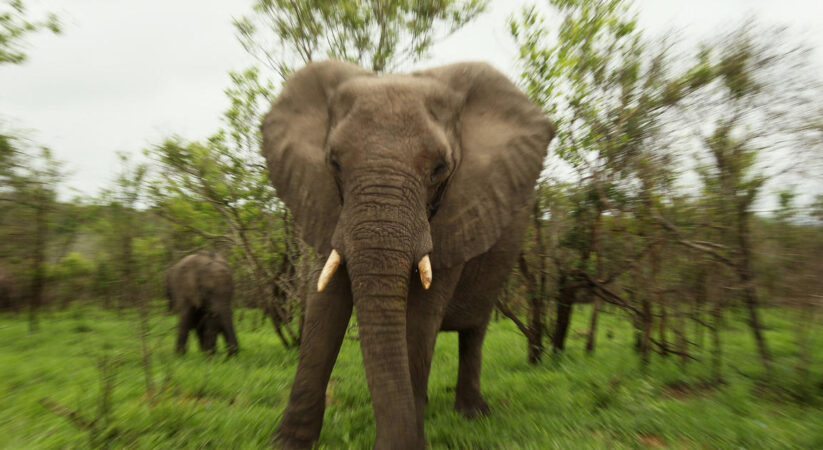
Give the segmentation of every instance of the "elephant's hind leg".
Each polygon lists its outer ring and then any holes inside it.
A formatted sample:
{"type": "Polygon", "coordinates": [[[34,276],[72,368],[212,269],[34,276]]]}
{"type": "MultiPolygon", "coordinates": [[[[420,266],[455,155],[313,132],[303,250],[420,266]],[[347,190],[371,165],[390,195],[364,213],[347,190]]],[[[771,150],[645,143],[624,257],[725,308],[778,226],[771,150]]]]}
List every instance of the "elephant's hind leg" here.
{"type": "Polygon", "coordinates": [[[192,308],[188,308],[180,313],[178,322],[177,337],[175,351],[179,354],[185,354],[188,337],[190,330],[196,327],[197,323],[195,320],[195,313],[192,308]]]}
{"type": "Polygon", "coordinates": [[[344,270],[338,270],[323,292],[312,292],[307,299],[306,313],[297,371],[288,404],[274,436],[278,448],[310,448],[319,436],[321,430],[326,400],[326,391],[330,376],[347,328],[352,311],[352,301],[350,284],[344,270]]]}
{"type": "Polygon", "coordinates": [[[214,355],[216,351],[217,337],[220,330],[217,317],[212,314],[214,313],[205,313],[201,321],[203,325],[203,333],[202,350],[210,355],[214,355]]]}
{"type": "Polygon", "coordinates": [[[525,233],[530,207],[524,207],[513,219],[510,225],[502,233],[502,237],[488,252],[473,259],[467,263],[456,291],[459,295],[451,306],[453,329],[459,331],[459,364],[455,408],[465,416],[471,418],[486,414],[490,409],[481,394],[480,387],[482,357],[482,346],[488,324],[500,290],[516,261],[520,251],[520,244],[525,233]]]}
{"type": "Polygon", "coordinates": [[[206,344],[206,334],[207,326],[206,319],[200,312],[196,312],[192,319],[196,325],[195,327],[196,335],[198,340],[200,351],[207,351],[206,344]]]}
{"type": "Polygon", "coordinates": [[[218,318],[220,325],[219,329],[223,334],[226,344],[228,355],[229,356],[235,355],[239,350],[238,343],[233,325],[232,316],[232,311],[218,313],[218,318]]]}

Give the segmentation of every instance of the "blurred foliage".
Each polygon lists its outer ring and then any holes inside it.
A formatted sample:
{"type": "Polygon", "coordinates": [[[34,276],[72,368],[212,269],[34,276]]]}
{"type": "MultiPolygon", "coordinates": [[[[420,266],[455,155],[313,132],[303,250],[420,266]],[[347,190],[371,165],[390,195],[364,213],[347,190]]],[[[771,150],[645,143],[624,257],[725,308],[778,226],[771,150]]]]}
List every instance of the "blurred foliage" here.
{"type": "Polygon", "coordinates": [[[55,14],[48,14],[43,20],[32,20],[27,11],[23,0],[3,0],[0,4],[0,64],[20,64],[26,60],[25,43],[25,37],[30,34],[42,30],[48,30],[54,33],[60,33],[60,23],[55,14]]]}
{"type": "Polygon", "coordinates": [[[300,335],[291,319],[301,316],[302,306],[300,292],[304,292],[308,273],[298,277],[295,267],[303,259],[312,259],[310,254],[303,255],[299,250],[289,217],[268,180],[268,172],[259,150],[261,143],[259,124],[273,94],[273,85],[261,81],[257,69],[249,69],[241,73],[231,73],[232,86],[225,91],[231,105],[222,117],[224,126],[204,142],[186,142],[179,138],[173,138],[147,151],[160,172],[150,187],[151,208],[157,214],[172,223],[177,233],[187,237],[186,241],[179,241],[172,247],[176,258],[203,248],[222,251],[236,269],[236,291],[240,302],[260,307],[267,311],[277,332],[287,345],[296,345],[300,335]]]}
{"type": "MultiPolygon", "coordinates": [[[[531,6],[509,19],[509,28],[518,45],[524,90],[555,120],[557,131],[548,165],[569,167],[570,176],[550,171],[538,189],[538,209],[523,253],[529,266],[548,274],[554,289],[538,293],[556,297],[557,307],[543,312],[546,332],[556,352],[563,349],[572,308],[562,306],[569,301],[593,301],[586,351],[594,351],[599,305],[603,301],[625,307],[637,329],[638,349],[643,353],[675,354],[689,358],[685,328],[688,320],[713,329],[721,325],[722,309],[743,302],[749,312],[753,335],[765,368],[771,359],[759,318],[759,308],[773,293],[759,292],[756,286],[775,285],[763,282],[786,276],[786,266],[776,272],[762,273],[759,235],[769,221],[754,218],[754,206],[767,183],[819,163],[820,137],[809,133],[819,119],[820,79],[803,70],[808,52],[790,45],[782,32],[747,24],[701,45],[690,53],[673,45],[671,37],[653,41],[644,36],[628,0],[549,0],[550,16],[531,6]],[[683,189],[683,179],[698,177],[701,191],[683,189]],[[703,315],[711,313],[718,322],[709,325],[703,315]],[[796,159],[780,161],[780,154],[792,153],[796,159]],[[725,291],[715,290],[717,283],[725,283],[725,291]]],[[[780,254],[790,251],[785,236],[802,231],[790,204],[795,197],[785,189],[775,219],[787,227],[770,251],[780,254]]],[[[817,284],[807,279],[802,290],[795,291],[793,297],[800,305],[813,300],[817,284]]],[[[796,262],[805,260],[812,252],[793,253],[796,262]]],[[[534,314],[535,302],[523,300],[530,314],[534,314]]]]}
{"type": "Polygon", "coordinates": [[[425,57],[434,44],[450,35],[478,16],[486,7],[488,0],[378,0],[360,1],[338,0],[255,0],[252,13],[234,21],[238,38],[246,50],[284,79],[299,65],[321,58],[336,58],[360,64],[377,72],[390,71],[399,65],[414,62],[425,57]]]}
{"type": "Polygon", "coordinates": [[[55,230],[62,223],[56,219],[62,208],[57,199],[57,189],[66,176],[61,163],[55,159],[50,149],[44,147],[31,148],[30,143],[21,138],[5,135],[0,142],[0,203],[4,213],[0,221],[0,238],[15,245],[6,245],[2,252],[9,261],[18,283],[27,284],[27,288],[18,288],[18,292],[25,292],[29,314],[30,330],[38,329],[37,312],[43,304],[47,282],[47,255],[55,230]]]}
{"type": "Polygon", "coordinates": [[[49,282],[54,284],[59,291],[56,295],[57,299],[56,301],[64,305],[68,305],[73,299],[82,298],[88,298],[91,293],[91,278],[95,269],[93,262],[78,252],[72,252],[60,259],[58,263],[48,266],[48,274],[49,282]]]}

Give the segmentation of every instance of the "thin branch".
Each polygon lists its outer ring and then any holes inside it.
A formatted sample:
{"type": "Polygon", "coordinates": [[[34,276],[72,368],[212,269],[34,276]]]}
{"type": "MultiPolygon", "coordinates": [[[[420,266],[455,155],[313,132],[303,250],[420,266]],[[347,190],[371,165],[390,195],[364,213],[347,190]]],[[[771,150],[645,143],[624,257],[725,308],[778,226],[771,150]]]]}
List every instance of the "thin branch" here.
{"type": "Polygon", "coordinates": [[[616,305],[626,309],[638,315],[642,315],[642,312],[633,306],[621,296],[614,292],[604,285],[593,278],[587,273],[581,270],[577,270],[575,273],[585,278],[591,286],[596,288],[595,293],[605,301],[616,305]]]}
{"type": "Polygon", "coordinates": [[[682,245],[702,252],[710,255],[727,266],[736,267],[735,262],[712,249],[712,248],[684,238],[678,228],[669,222],[664,218],[657,211],[653,211],[653,215],[657,222],[661,224],[664,228],[672,233],[675,237],[677,242],[682,245]]]}
{"type": "Polygon", "coordinates": [[[72,410],[59,404],[53,400],[47,397],[39,398],[39,403],[54,413],[67,419],[73,424],[79,428],[86,430],[93,429],[96,421],[90,421],[81,416],[81,415],[78,411],[72,410]]]}
{"type": "Polygon", "coordinates": [[[517,317],[515,313],[508,308],[502,301],[498,301],[496,305],[498,309],[503,315],[512,320],[522,333],[527,337],[531,335],[531,333],[527,326],[517,317]]]}
{"type": "Polygon", "coordinates": [[[649,340],[659,348],[656,352],[659,354],[672,354],[686,357],[695,361],[700,361],[700,359],[686,352],[683,352],[672,349],[665,345],[659,342],[650,336],[649,335],[649,340]]]}

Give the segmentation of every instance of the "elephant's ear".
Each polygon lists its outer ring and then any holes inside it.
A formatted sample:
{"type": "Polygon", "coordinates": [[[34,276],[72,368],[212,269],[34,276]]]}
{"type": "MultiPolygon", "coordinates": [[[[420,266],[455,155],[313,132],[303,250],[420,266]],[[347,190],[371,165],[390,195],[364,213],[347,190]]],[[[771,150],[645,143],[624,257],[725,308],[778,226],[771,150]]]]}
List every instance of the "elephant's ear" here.
{"type": "Polygon", "coordinates": [[[431,223],[434,250],[432,257],[433,266],[447,267],[466,261],[488,250],[499,238],[515,214],[531,200],[536,181],[542,169],[548,146],[554,134],[553,126],[538,106],[532,102],[500,72],[485,63],[460,63],[420,72],[415,75],[434,78],[446,84],[462,98],[462,110],[456,132],[459,145],[458,164],[447,187],[439,208],[431,223]]]}
{"type": "Polygon", "coordinates": [[[308,65],[291,76],[265,118],[262,127],[263,143],[262,150],[266,160],[271,180],[280,198],[290,209],[304,240],[321,253],[330,252],[330,240],[340,212],[340,198],[332,174],[325,164],[325,147],[329,126],[329,103],[338,86],[352,78],[372,73],[353,64],[337,61],[325,61],[308,65]]]}

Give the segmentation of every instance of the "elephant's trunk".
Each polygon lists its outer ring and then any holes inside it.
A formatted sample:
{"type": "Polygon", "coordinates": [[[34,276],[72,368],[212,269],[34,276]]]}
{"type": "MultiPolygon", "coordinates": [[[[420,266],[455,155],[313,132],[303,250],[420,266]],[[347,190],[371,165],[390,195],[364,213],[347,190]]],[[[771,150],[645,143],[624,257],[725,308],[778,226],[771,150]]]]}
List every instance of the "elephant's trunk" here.
{"type": "MultiPolygon", "coordinates": [[[[359,328],[360,343],[375,415],[377,432],[376,448],[416,448],[417,430],[415,407],[409,368],[406,335],[406,298],[410,264],[405,264],[406,272],[355,275],[356,270],[351,270],[352,289],[359,328]]],[[[374,254],[370,256],[359,253],[353,260],[366,256],[372,258],[386,258],[386,253],[374,254]]]]}
{"type": "MultiPolygon", "coordinates": [[[[387,189],[385,173],[379,185],[364,183],[345,198],[352,201],[344,207],[344,215],[353,218],[351,222],[342,220],[346,227],[343,256],[350,277],[366,374],[375,414],[377,433],[376,448],[419,448],[423,445],[418,440],[415,407],[408,358],[406,330],[406,307],[409,284],[413,266],[420,257],[419,253],[431,251],[421,246],[420,242],[430,243],[428,228],[421,197],[417,198],[413,183],[409,182],[403,187],[387,189]]],[[[366,175],[361,180],[369,180],[366,175]]]]}

